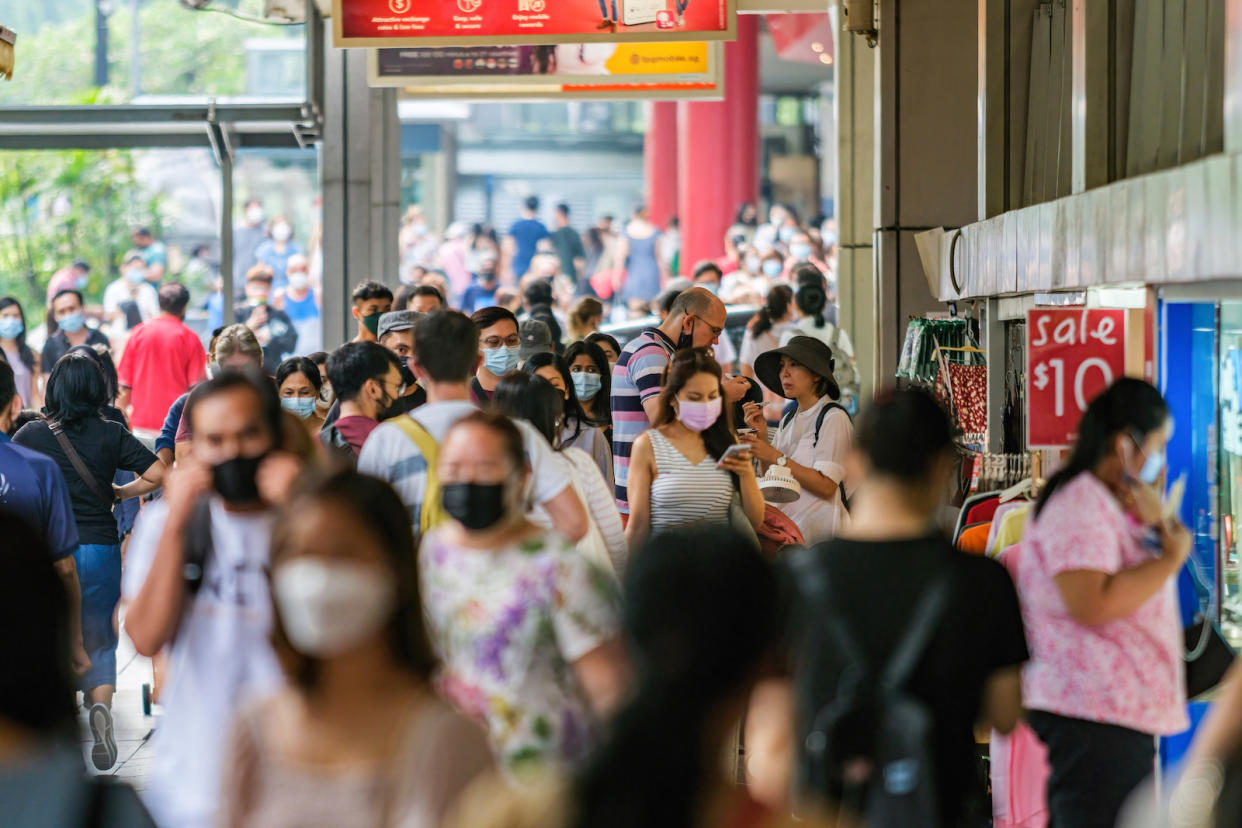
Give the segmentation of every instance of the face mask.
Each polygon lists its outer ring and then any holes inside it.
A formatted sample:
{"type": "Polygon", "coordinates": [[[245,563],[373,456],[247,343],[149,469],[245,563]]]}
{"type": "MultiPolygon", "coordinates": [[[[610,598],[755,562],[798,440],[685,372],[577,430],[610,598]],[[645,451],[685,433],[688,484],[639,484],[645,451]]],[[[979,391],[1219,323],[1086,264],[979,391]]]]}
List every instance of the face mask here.
{"type": "Polygon", "coordinates": [[[500,484],[455,483],[442,485],[442,505],[447,513],[469,530],[480,531],[493,527],[505,517],[505,486],[500,484]]]}
{"type": "Polygon", "coordinates": [[[301,653],[316,657],[337,656],[364,642],[378,631],[393,615],[397,599],[395,582],[376,566],[345,560],[326,560],[305,556],[281,565],[272,573],[273,596],[285,632],[291,644],[301,653]]]}
{"type": "Polygon", "coordinates": [[[773,278],[778,277],[781,273],[783,269],[782,263],[774,259],[764,260],[762,267],[762,271],[764,275],[773,278]]]}
{"type": "Polygon", "coordinates": [[[702,432],[715,423],[719,418],[722,412],[722,398],[718,397],[713,400],[706,402],[679,401],[678,419],[689,429],[696,432],[702,432]]]}
{"type": "Polygon", "coordinates": [[[377,336],[379,320],[383,312],[377,312],[367,315],[361,317],[362,324],[373,336],[377,336]]]}
{"type": "Polygon", "coordinates": [[[82,275],[75,278],[75,287],[79,290],[85,290],[89,284],[89,276],[85,275],[82,275]]]}
{"type": "MultiPolygon", "coordinates": [[[[1149,486],[1157,483],[1166,463],[1166,457],[1164,451],[1147,455],[1145,462],[1137,477],[1139,481],[1149,486]]],[[[1136,447],[1142,452],[1142,446],[1139,440],[1131,437],[1136,447]]]]}
{"type": "Polygon", "coordinates": [[[688,333],[683,331],[679,337],[677,345],[677,350],[681,350],[693,347],[693,339],[694,327],[698,320],[694,320],[691,324],[691,329],[688,333]]]}
{"type": "Polygon", "coordinates": [[[571,374],[576,394],[580,400],[588,401],[594,398],[601,388],[602,384],[601,377],[596,374],[590,373],[584,371],[571,374]]]}
{"type": "Polygon", "coordinates": [[[489,372],[495,376],[503,376],[515,370],[518,366],[520,358],[520,347],[503,347],[483,349],[484,359],[484,365],[489,372]]]}
{"type": "Polygon", "coordinates": [[[399,359],[400,367],[401,380],[407,389],[412,388],[417,382],[417,378],[409,366],[409,357],[399,359]]]}
{"type": "Polygon", "coordinates": [[[790,255],[797,260],[806,260],[810,258],[812,254],[812,249],[810,245],[802,244],[790,245],[790,255]]]}
{"type": "Polygon", "coordinates": [[[779,237],[782,243],[788,244],[789,242],[796,233],[796,228],[789,226],[782,226],[779,231],[779,237]]]}
{"type": "Polygon", "coordinates": [[[57,323],[61,330],[68,334],[78,333],[84,327],[85,321],[84,314],[80,311],[65,316],[58,320],[57,323]]]}
{"type": "Polygon", "coordinates": [[[125,271],[125,276],[129,283],[134,284],[139,284],[145,280],[145,269],[141,268],[131,268],[125,271]]]}
{"type": "Polygon", "coordinates": [[[283,223],[279,223],[272,228],[272,236],[277,241],[283,242],[289,240],[292,235],[292,228],[287,224],[283,223]]]}
{"type": "Polygon", "coordinates": [[[264,213],[262,208],[258,206],[251,206],[246,210],[245,215],[247,222],[253,225],[258,225],[264,220],[264,213]]]}
{"type": "Polygon", "coordinates": [[[697,286],[705,289],[713,295],[717,295],[720,287],[719,283],[713,283],[699,283],[697,286]]]}
{"type": "Polygon", "coordinates": [[[303,290],[309,286],[309,275],[303,272],[294,272],[288,274],[289,285],[295,290],[303,290]]]}
{"type": "Polygon", "coordinates": [[[746,257],[744,267],[748,272],[753,274],[758,272],[761,266],[761,260],[757,257],[746,257]]]}
{"type": "Polygon", "coordinates": [[[317,398],[313,397],[306,398],[289,397],[281,399],[281,404],[284,409],[293,413],[302,419],[307,419],[314,411],[317,398]]]}
{"type": "Polygon", "coordinates": [[[257,484],[257,471],[265,455],[254,457],[236,457],[212,467],[213,488],[227,503],[236,504],[252,503],[260,499],[257,484]]]}
{"type": "Polygon", "coordinates": [[[15,339],[24,331],[24,324],[20,318],[10,317],[6,317],[0,320],[0,339],[15,339]]]}

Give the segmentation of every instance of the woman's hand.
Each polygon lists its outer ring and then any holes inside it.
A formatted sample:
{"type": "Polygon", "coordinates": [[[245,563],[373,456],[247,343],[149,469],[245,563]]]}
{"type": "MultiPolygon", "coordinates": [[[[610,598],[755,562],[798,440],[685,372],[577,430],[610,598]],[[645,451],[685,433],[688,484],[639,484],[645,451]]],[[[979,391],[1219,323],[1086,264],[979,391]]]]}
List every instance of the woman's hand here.
{"type": "Polygon", "coordinates": [[[1154,485],[1149,485],[1136,481],[1129,484],[1122,494],[1122,503],[1125,509],[1145,526],[1153,527],[1158,526],[1163,522],[1164,503],[1161,494],[1161,489],[1154,485]]]}
{"type": "Polygon", "coordinates": [[[760,404],[751,402],[744,405],[744,413],[746,426],[755,429],[756,434],[766,443],[768,438],[768,427],[766,419],[764,415],[763,408],[760,404]]]}
{"type": "Polygon", "coordinates": [[[752,455],[748,452],[744,454],[736,455],[722,460],[717,464],[720,468],[743,477],[747,475],[754,476],[755,472],[752,462],[752,455]]]}
{"type": "Polygon", "coordinates": [[[1189,531],[1179,520],[1169,519],[1160,524],[1160,536],[1162,548],[1162,557],[1169,559],[1179,570],[1189,557],[1193,544],[1193,540],[1189,531]]]}
{"type": "Polygon", "coordinates": [[[739,441],[750,445],[750,449],[753,456],[763,462],[769,464],[777,463],[781,456],[781,452],[772,446],[764,439],[760,439],[758,435],[743,434],[738,437],[739,441]]]}

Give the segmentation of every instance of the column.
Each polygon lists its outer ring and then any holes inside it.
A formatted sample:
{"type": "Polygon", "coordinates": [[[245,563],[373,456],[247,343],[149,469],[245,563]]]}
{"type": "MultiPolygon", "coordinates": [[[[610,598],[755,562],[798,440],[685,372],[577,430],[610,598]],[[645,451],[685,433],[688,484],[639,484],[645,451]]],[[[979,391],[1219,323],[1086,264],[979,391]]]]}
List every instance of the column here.
{"type": "Polygon", "coordinates": [[[723,254],[724,233],[732,219],[730,175],[731,144],[727,104],[722,102],[678,102],[679,182],[678,212],[681,232],[681,271],[688,274],[699,260],[717,258],[723,254]]]}
{"type": "Polygon", "coordinates": [[[678,171],[677,102],[668,101],[648,103],[648,127],[644,139],[644,155],[645,197],[651,220],[662,229],[678,211],[678,171]]]}
{"type": "Polygon", "coordinates": [[[759,134],[758,111],[759,89],[759,15],[746,14],[737,16],[737,40],[725,45],[726,105],[728,109],[728,126],[732,134],[732,162],[729,175],[732,197],[728,204],[734,212],[742,202],[757,202],[759,182],[759,134]]]}

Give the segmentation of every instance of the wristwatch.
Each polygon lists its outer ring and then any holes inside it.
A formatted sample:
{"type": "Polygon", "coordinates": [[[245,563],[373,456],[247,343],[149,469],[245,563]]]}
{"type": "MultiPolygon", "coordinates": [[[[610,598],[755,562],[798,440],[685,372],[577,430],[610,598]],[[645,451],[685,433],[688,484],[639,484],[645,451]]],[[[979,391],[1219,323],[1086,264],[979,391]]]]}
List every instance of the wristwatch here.
{"type": "Polygon", "coordinates": [[[787,460],[788,459],[786,455],[782,453],[776,462],[776,465],[781,466],[786,466],[787,460]]]}

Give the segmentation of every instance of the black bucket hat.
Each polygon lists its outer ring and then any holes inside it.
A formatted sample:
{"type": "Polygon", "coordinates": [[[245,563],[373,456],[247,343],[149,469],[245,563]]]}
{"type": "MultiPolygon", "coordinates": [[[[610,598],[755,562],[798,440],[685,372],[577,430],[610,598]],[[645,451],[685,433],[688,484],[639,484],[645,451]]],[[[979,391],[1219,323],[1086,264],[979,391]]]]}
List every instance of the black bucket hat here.
{"type": "Polygon", "coordinates": [[[824,379],[827,385],[827,395],[832,399],[840,399],[840,388],[834,377],[834,358],[830,347],[819,339],[811,336],[800,335],[792,337],[784,347],[762,353],[755,359],[754,370],[760,381],[772,392],[787,398],[780,381],[781,357],[786,356],[816,375],[824,379]]]}

